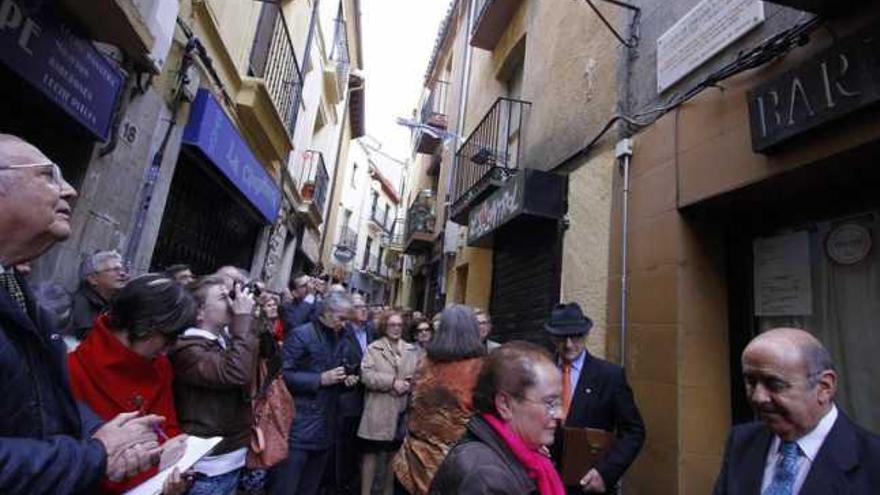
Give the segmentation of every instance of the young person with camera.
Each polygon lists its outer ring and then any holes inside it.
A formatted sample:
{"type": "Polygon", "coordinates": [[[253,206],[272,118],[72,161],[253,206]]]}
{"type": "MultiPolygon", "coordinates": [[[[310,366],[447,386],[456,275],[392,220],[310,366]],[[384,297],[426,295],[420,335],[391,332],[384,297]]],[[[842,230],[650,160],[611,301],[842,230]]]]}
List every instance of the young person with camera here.
{"type": "Polygon", "coordinates": [[[185,330],[170,354],[175,376],[174,387],[179,421],[184,432],[201,437],[221,436],[225,439],[207,456],[194,466],[197,477],[189,495],[210,494],[214,495],[235,494],[242,470],[245,465],[253,418],[250,396],[251,388],[256,375],[259,353],[259,338],[252,325],[255,302],[250,289],[239,283],[234,283],[230,294],[223,277],[206,276],[189,286],[198,304],[196,327],[185,330]]]}

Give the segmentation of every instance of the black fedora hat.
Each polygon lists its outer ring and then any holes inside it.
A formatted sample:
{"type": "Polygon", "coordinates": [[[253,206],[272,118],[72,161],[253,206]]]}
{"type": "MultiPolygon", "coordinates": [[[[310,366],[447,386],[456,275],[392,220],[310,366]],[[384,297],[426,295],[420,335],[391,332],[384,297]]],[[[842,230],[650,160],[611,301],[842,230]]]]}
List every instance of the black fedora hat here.
{"type": "Polygon", "coordinates": [[[576,303],[569,303],[567,304],[557,304],[551,312],[549,321],[545,324],[544,329],[552,335],[562,337],[583,335],[589,332],[593,325],[592,320],[584,315],[580,306],[576,303]]]}

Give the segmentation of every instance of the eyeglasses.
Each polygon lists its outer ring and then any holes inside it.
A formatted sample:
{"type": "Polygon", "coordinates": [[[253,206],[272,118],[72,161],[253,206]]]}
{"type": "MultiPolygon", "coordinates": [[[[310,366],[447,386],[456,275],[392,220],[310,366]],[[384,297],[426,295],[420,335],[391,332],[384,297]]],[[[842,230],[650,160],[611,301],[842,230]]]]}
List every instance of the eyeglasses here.
{"type": "Polygon", "coordinates": [[[432,329],[429,327],[420,327],[422,328],[417,328],[417,333],[426,332],[431,332],[432,329]]]}
{"type": "Polygon", "coordinates": [[[126,267],[124,266],[115,266],[117,267],[112,267],[99,270],[98,270],[94,273],[108,273],[108,272],[117,274],[124,273],[128,271],[126,267]]]}
{"type": "Polygon", "coordinates": [[[559,397],[537,400],[522,396],[516,396],[520,400],[537,404],[544,406],[547,415],[553,415],[554,411],[561,413],[562,409],[562,399],[559,397]]]}
{"type": "Polygon", "coordinates": [[[44,162],[42,163],[11,165],[0,166],[0,170],[7,169],[23,169],[43,167],[51,167],[51,180],[54,185],[61,187],[64,182],[63,175],[59,166],[53,162],[44,162]]]}

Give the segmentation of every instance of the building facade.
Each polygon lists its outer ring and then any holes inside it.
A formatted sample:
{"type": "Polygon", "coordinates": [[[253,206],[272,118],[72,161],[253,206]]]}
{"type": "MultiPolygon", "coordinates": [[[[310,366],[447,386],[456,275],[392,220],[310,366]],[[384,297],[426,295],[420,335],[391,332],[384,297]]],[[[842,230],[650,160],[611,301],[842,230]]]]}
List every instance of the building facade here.
{"type": "Polygon", "coordinates": [[[611,243],[612,273],[608,301],[621,299],[621,274],[627,274],[625,320],[618,305],[609,305],[609,348],[614,356],[624,342],[628,375],[647,424],[647,445],[626,479],[627,493],[709,493],[720,468],[726,435],[732,424],[753,420],[741,379],[740,356],[747,342],[759,332],[778,326],[803,327],[817,336],[831,351],[841,377],[837,406],[869,431],[880,432],[874,369],[866,366],[879,347],[873,327],[879,316],[873,288],[879,282],[873,236],[877,231],[877,157],[880,129],[875,102],[878,94],[877,5],[782,0],[771,2],[720,2],[686,0],[642,5],[639,45],[625,63],[631,85],[624,112],[640,122],[633,131],[633,153],[626,188],[622,179],[615,184],[616,198],[628,191],[628,201],[615,201],[611,243]]]}
{"type": "Polygon", "coordinates": [[[338,181],[335,207],[336,213],[331,219],[323,264],[337,282],[345,284],[350,291],[363,295],[369,304],[390,305],[396,302],[402,265],[402,253],[403,220],[400,213],[400,192],[406,165],[381,154],[365,140],[361,140],[351,147],[346,166],[341,170],[338,181]]]}
{"type": "Polygon", "coordinates": [[[327,213],[327,199],[339,156],[345,153],[352,137],[363,133],[363,86],[358,1],[319,2],[226,2],[213,0],[133,2],[129,0],[48,3],[28,0],[5,0],[1,9],[13,29],[4,29],[1,81],[12,109],[1,128],[32,141],[57,162],[79,192],[72,219],[72,238],[50,251],[35,265],[35,279],[58,281],[73,289],[81,259],[96,250],[115,249],[122,253],[134,274],[187,262],[201,275],[226,264],[240,266],[279,290],[295,270],[317,270],[319,246],[327,213]]]}
{"type": "MultiPolygon", "coordinates": [[[[618,105],[618,59],[624,51],[587,4],[578,3],[454,1],[441,27],[425,77],[425,90],[416,115],[420,125],[413,132],[414,166],[405,196],[409,214],[404,246],[408,255],[403,304],[431,314],[451,303],[465,303],[490,311],[498,341],[518,338],[543,340],[541,329],[553,306],[561,300],[578,302],[597,324],[590,344],[595,352],[604,356],[612,177],[616,168],[613,139],[603,140],[591,156],[579,154],[589,134],[597,132],[618,105]]],[[[606,13],[613,22],[626,25],[626,16],[616,9],[606,13]]]]}

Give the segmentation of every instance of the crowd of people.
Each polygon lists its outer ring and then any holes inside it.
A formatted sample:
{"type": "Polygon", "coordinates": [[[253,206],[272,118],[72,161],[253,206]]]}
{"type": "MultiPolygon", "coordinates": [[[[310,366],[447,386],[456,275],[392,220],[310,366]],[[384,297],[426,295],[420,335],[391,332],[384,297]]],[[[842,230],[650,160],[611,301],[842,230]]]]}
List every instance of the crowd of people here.
{"type": "MultiPolygon", "coordinates": [[[[644,445],[646,429],[623,369],[590,354],[585,345],[593,324],[576,303],[558,304],[548,316],[544,331],[551,348],[521,341],[499,342],[487,311],[453,304],[434,316],[383,306],[368,306],[363,297],[325,277],[294,276],[286,290],[275,294],[240,268],[225,266],[210,274],[196,274],[184,264],[130,278],[119,254],[104,250],[82,261],[80,287],[71,297],[52,283],[29,289],[26,275],[29,263],[70,234],[70,202],[77,196],[57,167],[33,146],[13,136],[0,134],[0,388],[0,494],[122,493],[179,461],[191,437],[221,437],[219,445],[184,472],[174,467],[162,486],[164,495],[257,493],[282,494],[514,494],[613,493],[644,445]],[[595,459],[572,479],[560,471],[570,446],[562,429],[604,432],[610,440],[595,459]]],[[[742,355],[746,392],[761,421],[733,429],[715,490],[717,494],[873,493],[880,484],[880,441],[854,424],[833,404],[838,378],[826,347],[802,329],[775,329],[757,336],[742,355]]]]}

